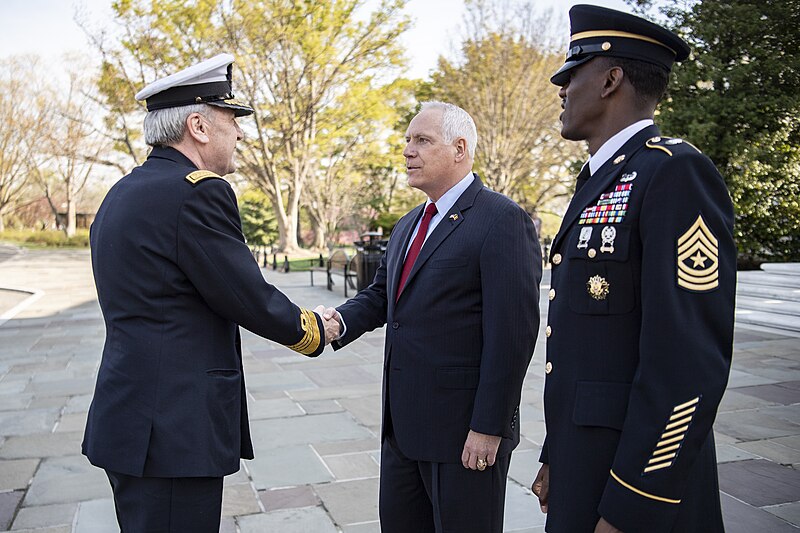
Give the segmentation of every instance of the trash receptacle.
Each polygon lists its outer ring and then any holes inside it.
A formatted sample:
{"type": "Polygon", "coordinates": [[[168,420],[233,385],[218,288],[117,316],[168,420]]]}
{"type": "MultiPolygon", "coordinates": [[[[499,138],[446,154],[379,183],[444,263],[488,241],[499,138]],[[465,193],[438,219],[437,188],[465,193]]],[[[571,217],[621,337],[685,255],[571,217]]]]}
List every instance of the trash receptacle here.
{"type": "Polygon", "coordinates": [[[361,240],[354,243],[357,249],[356,263],[357,271],[357,290],[361,291],[371,284],[379,267],[382,256],[386,249],[388,241],[384,239],[382,232],[368,232],[361,235],[361,240]]]}

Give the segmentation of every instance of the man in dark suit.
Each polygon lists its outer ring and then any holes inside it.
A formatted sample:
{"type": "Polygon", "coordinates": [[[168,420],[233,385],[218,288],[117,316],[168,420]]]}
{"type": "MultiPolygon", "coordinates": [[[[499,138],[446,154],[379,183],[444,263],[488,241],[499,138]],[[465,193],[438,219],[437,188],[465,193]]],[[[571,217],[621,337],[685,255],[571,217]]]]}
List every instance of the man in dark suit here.
{"type": "MultiPolygon", "coordinates": [[[[539,324],[538,301],[541,261],[537,237],[529,215],[511,200],[484,187],[479,177],[471,172],[477,134],[471,116],[452,104],[428,102],[407,127],[405,155],[410,185],[425,192],[429,199],[402,218],[396,225],[372,285],[338,308],[345,331],[333,347],[340,349],[366,332],[388,323],[385,342],[383,416],[379,511],[383,533],[489,533],[502,531],[506,479],[511,453],[519,441],[519,404],[522,384],[534,347],[539,324]]],[[[336,310],[328,309],[324,315],[334,317],[336,310]]]]}
{"type": "Polygon", "coordinates": [[[153,83],[136,96],[148,104],[144,128],[146,142],[153,147],[146,162],[114,185],[102,203],[91,230],[92,263],[99,300],[106,325],[107,336],[85,432],[83,451],[92,464],[105,469],[112,486],[119,525],[124,532],[196,533],[219,531],[223,476],[239,471],[240,458],[253,458],[247,414],[239,326],[283,344],[307,356],[317,356],[340,328],[335,320],[326,325],[316,313],[298,307],[265,281],[243,238],[235,194],[222,176],[235,171],[234,148],[243,135],[235,119],[254,111],[233,97],[230,84],[232,55],[222,54],[153,83]]]}
{"type": "Polygon", "coordinates": [[[578,177],[575,192],[553,244],[545,388],[544,397],[547,434],[541,456],[542,466],[532,487],[547,514],[547,532],[706,533],[723,532],[712,425],[728,379],[733,337],[736,253],[732,236],[733,208],[722,178],[709,159],[683,139],[662,137],[653,122],[655,107],[666,89],[670,67],[690,54],[687,44],[666,29],[632,15],[598,7],[581,5],[570,10],[572,36],[566,63],[550,80],[561,88],[563,138],[588,141],[590,158],[578,177]]]}

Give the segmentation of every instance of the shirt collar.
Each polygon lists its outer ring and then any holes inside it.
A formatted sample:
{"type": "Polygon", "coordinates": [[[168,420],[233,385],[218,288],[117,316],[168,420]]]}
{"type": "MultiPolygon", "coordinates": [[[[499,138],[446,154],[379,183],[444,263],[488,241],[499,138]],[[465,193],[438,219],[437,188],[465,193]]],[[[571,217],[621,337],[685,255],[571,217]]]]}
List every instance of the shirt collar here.
{"type": "Polygon", "coordinates": [[[645,119],[636,122],[623,129],[607,140],[597,151],[594,155],[590,156],[588,163],[592,175],[606,162],[629,140],[637,133],[647,127],[654,124],[653,119],[645,119]]]}
{"type": "MultiPolygon", "coordinates": [[[[470,171],[465,177],[453,186],[446,192],[442,195],[436,203],[437,214],[443,216],[447,214],[461,195],[469,186],[474,181],[474,174],[470,171]]],[[[425,207],[433,202],[428,198],[425,207]]]]}

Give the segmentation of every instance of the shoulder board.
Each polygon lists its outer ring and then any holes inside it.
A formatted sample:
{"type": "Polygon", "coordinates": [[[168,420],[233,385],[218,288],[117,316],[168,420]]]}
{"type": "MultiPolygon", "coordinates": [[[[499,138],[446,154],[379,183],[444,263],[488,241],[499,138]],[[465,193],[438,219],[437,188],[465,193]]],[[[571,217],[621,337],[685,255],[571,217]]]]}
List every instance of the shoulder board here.
{"type": "Polygon", "coordinates": [[[700,152],[700,150],[690,143],[680,138],[672,138],[656,136],[649,139],[646,143],[646,148],[661,150],[671,156],[673,155],[673,149],[681,145],[685,145],[689,146],[698,152],[700,152]]]}
{"type": "Polygon", "coordinates": [[[192,172],[185,177],[185,180],[194,186],[196,186],[200,182],[208,178],[222,178],[214,172],[207,170],[198,170],[193,172],[192,172]]]}

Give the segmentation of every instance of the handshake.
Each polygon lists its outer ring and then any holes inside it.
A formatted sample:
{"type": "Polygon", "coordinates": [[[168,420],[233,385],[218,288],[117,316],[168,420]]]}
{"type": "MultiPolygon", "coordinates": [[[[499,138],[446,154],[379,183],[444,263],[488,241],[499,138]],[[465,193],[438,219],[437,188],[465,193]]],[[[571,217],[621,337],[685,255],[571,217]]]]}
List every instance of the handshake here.
{"type": "Polygon", "coordinates": [[[327,308],[319,304],[313,311],[322,317],[325,333],[325,344],[326,346],[335,340],[339,339],[343,333],[344,326],[341,316],[336,309],[331,307],[327,308]]]}

